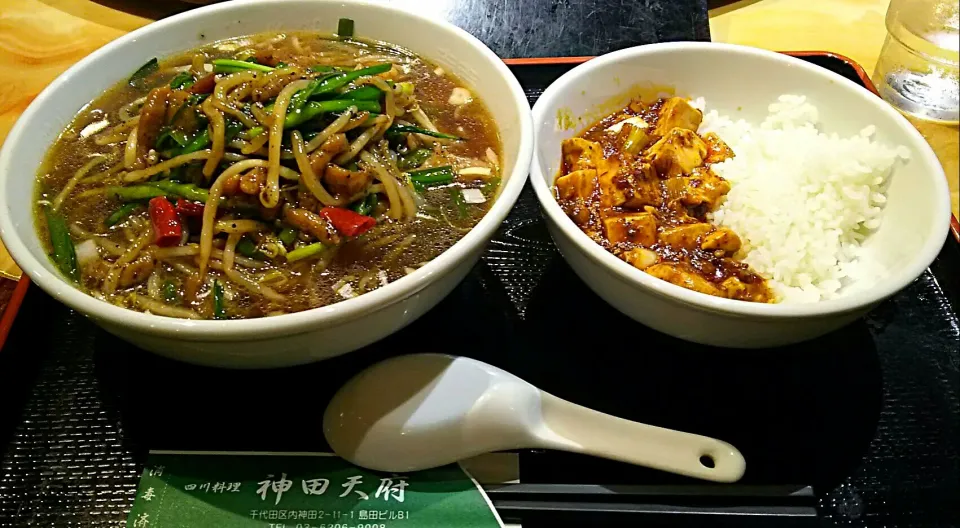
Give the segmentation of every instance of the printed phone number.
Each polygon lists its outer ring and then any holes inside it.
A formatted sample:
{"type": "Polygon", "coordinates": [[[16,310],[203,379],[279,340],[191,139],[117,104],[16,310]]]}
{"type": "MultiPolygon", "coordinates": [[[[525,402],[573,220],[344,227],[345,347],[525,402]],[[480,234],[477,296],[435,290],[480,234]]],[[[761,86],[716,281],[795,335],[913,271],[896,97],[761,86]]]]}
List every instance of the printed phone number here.
{"type": "Polygon", "coordinates": [[[387,528],[387,524],[357,524],[355,525],[342,523],[326,524],[307,524],[299,523],[295,525],[289,525],[281,523],[270,523],[268,528],[387,528]]]}

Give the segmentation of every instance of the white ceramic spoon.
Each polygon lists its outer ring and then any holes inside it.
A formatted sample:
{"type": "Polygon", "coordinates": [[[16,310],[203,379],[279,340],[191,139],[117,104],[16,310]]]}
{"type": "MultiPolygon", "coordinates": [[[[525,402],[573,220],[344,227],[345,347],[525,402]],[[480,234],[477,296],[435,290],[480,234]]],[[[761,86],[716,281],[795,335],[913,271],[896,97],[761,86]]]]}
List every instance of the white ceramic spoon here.
{"type": "Polygon", "coordinates": [[[735,447],[719,440],[630,421],[602,413],[559,399],[500,369],[472,359],[435,354],[418,354],[391,358],[366,369],[345,384],[332,399],[324,415],[324,435],[336,454],[360,467],[387,472],[409,472],[440,466],[487,452],[524,448],[546,448],[592,455],[707,480],[723,482],[735,482],[744,474],[745,460],[735,447]]]}

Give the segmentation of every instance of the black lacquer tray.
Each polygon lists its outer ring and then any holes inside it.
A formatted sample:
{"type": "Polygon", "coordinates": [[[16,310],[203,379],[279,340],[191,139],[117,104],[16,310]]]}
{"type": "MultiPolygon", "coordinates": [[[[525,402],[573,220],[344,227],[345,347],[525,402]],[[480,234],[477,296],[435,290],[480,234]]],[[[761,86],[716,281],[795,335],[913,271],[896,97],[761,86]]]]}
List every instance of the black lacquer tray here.
{"type": "MultiPolygon", "coordinates": [[[[528,187],[473,272],[441,305],[401,332],[367,349],[311,366],[261,372],[223,371],[176,363],[139,350],[115,338],[33,287],[0,358],[0,440],[6,445],[0,465],[0,526],[124,526],[148,450],[323,451],[320,419],[329,396],[352,374],[385,356],[433,350],[471,356],[502,367],[559,396],[618,416],[721,438],[739,447],[749,463],[744,480],[733,486],[710,485],[621,464],[568,454],[538,451],[518,453],[520,484],[486,486],[504,519],[541,526],[956,526],[960,493],[960,329],[956,310],[960,294],[960,243],[950,237],[934,265],[904,291],[856,323],[811,343],[772,350],[738,351],[697,346],[661,335],[622,316],[587,289],[556,252],[544,227],[534,195],[528,187]],[[599,328],[616,328],[617,332],[597,332],[589,349],[570,344],[569,334],[599,328]]],[[[576,64],[579,59],[509,61],[532,102],[552,80],[576,64]]],[[[802,58],[869,86],[859,67],[840,56],[816,53],[802,58]]]]}

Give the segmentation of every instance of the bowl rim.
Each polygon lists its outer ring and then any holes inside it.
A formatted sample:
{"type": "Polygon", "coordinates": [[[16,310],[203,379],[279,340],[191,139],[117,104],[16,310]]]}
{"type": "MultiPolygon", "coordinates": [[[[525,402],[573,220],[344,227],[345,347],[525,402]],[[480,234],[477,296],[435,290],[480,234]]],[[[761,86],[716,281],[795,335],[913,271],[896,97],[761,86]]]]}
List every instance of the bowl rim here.
{"type": "Polygon", "coordinates": [[[835,73],[797,58],[771,51],[740,45],[703,42],[671,42],[631,47],[594,58],[575,67],[560,77],[545,90],[533,107],[535,143],[530,180],[542,208],[549,221],[570,241],[579,252],[620,280],[663,298],[667,298],[706,311],[735,316],[766,319],[817,318],[852,312],[874,304],[900,291],[921,274],[934,260],[945,242],[950,223],[951,214],[946,176],[933,150],[919,132],[895,109],[870,91],[835,73]],[[603,67],[626,60],[641,60],[646,56],[670,52],[696,53],[705,51],[754,56],[783,63],[812,75],[828,79],[840,90],[846,90],[865,100],[878,113],[888,115],[911,140],[912,158],[925,166],[938,196],[931,198],[931,207],[937,208],[944,221],[932,227],[921,249],[900,274],[883,277],[869,290],[811,303],[756,303],[716,297],[690,290],[653,277],[614,256],[592,240],[564,213],[554,196],[541,169],[539,147],[539,126],[544,120],[554,119],[552,111],[560,104],[556,99],[567,86],[603,67]]]}
{"type": "Polygon", "coordinates": [[[197,8],[151,23],[114,40],[85,57],[57,77],[36,97],[13,126],[0,152],[0,234],[10,254],[30,279],[60,302],[99,321],[149,335],[165,335],[179,339],[206,342],[263,339],[278,335],[294,335],[327,327],[375,312],[415,295],[451,272],[465,259],[482,248],[511,210],[527,180],[533,147],[533,125],[528,102],[520,84],[507,65],[481,41],[464,30],[446,21],[370,0],[236,0],[197,8]],[[466,42],[497,70],[509,86],[509,96],[516,107],[520,139],[514,165],[491,208],[469,232],[448,249],[414,272],[369,293],[324,306],[278,316],[220,321],[180,319],[141,312],[116,306],[93,297],[70,284],[58,273],[50,273],[18,236],[14,220],[10,216],[6,193],[2,191],[13,176],[12,164],[28,122],[33,122],[49,100],[67,84],[76,72],[93,67],[127,44],[149,34],[161,33],[181,22],[200,16],[215,14],[227,16],[234,10],[257,4],[297,8],[327,4],[332,7],[356,5],[383,11],[385,15],[400,14],[466,42]]]}

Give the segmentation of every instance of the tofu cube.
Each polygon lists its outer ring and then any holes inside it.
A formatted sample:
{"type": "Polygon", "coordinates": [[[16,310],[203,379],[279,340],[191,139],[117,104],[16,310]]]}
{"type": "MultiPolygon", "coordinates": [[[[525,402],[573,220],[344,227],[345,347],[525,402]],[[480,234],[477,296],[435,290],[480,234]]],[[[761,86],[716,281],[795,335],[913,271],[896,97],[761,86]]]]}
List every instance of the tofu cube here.
{"type": "Polygon", "coordinates": [[[656,217],[650,212],[636,213],[612,215],[603,219],[605,236],[611,244],[617,244],[623,242],[628,242],[644,246],[653,246],[657,240],[657,224],[656,217]]]}
{"type": "Polygon", "coordinates": [[[679,128],[696,132],[701,124],[703,116],[702,112],[690,105],[687,99],[680,97],[672,97],[664,102],[660,110],[657,124],[654,130],[654,135],[662,137],[666,135],[675,128],[679,128]]]}

